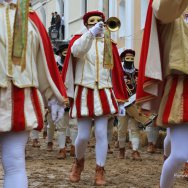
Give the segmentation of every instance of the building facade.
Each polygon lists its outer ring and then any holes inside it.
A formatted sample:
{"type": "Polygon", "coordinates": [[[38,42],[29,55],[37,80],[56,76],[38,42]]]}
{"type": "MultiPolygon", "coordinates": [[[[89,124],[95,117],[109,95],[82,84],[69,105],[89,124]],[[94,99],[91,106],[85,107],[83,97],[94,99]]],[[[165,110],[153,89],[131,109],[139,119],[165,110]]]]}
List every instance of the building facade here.
{"type": "Polygon", "coordinates": [[[132,49],[136,51],[135,64],[137,68],[138,66],[140,53],[142,38],[144,27],[147,9],[149,0],[75,0],[64,0],[64,11],[66,23],[65,24],[66,31],[65,32],[66,39],[70,39],[75,33],[79,33],[84,27],[82,19],[83,15],[87,12],[93,10],[98,10],[104,12],[106,18],[114,16],[119,18],[121,22],[121,26],[119,31],[112,33],[112,39],[116,41],[118,45],[119,53],[125,49],[132,49]]]}
{"type": "Polygon", "coordinates": [[[118,48],[120,53],[125,49],[131,49],[135,50],[136,54],[135,59],[135,64],[138,68],[142,38],[144,27],[147,9],[149,0],[32,0],[33,9],[37,11],[37,12],[47,29],[49,28],[51,19],[51,13],[57,11],[60,15],[64,12],[65,22],[65,40],[69,40],[73,35],[82,31],[84,27],[82,18],[85,13],[92,10],[98,10],[104,12],[106,19],[110,17],[114,16],[119,18],[121,22],[121,26],[119,31],[112,33],[112,39],[117,42],[118,48]]]}

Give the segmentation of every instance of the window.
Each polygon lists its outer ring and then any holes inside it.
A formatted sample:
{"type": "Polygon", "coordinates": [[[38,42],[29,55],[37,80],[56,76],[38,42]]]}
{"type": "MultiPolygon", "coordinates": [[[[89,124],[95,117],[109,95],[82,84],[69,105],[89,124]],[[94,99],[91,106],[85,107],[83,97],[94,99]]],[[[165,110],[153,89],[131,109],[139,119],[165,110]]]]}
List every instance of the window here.
{"type": "Polygon", "coordinates": [[[124,0],[120,2],[119,7],[119,18],[121,22],[121,26],[119,32],[119,37],[124,37],[125,35],[125,24],[126,26],[125,17],[125,1],[124,0]]]}
{"type": "Polygon", "coordinates": [[[141,0],[141,29],[144,29],[145,25],[145,23],[147,11],[149,1],[147,0],[141,0]]]}

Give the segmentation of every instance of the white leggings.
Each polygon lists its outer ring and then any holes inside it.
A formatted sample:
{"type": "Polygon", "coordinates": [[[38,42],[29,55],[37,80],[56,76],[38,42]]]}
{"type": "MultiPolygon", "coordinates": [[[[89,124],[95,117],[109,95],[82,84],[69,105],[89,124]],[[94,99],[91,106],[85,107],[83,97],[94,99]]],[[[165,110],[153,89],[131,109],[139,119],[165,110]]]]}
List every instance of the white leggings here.
{"type": "Polygon", "coordinates": [[[4,188],[26,188],[28,187],[28,183],[25,166],[25,147],[28,140],[29,135],[29,131],[25,131],[21,132],[16,132],[0,133],[0,143],[1,147],[2,161],[4,172],[4,188]]]}
{"type": "Polygon", "coordinates": [[[176,125],[178,126],[171,127],[170,130],[171,148],[171,152],[169,156],[165,161],[163,165],[161,177],[160,182],[160,187],[163,188],[171,188],[173,185],[174,176],[177,172],[187,160],[188,158],[188,149],[187,145],[188,141],[188,125],[176,125]]]}
{"type": "MultiPolygon", "coordinates": [[[[107,153],[108,144],[107,135],[107,128],[108,118],[103,116],[104,117],[100,116],[102,117],[97,117],[93,120],[95,120],[95,129],[96,147],[96,164],[100,166],[104,166],[105,164],[107,153]]],[[[78,134],[75,143],[75,147],[76,157],[78,160],[83,158],[84,157],[88,142],[90,138],[90,135],[92,120],[91,118],[80,118],[82,119],[78,119],[78,134]]]]}
{"type": "Polygon", "coordinates": [[[167,128],[166,132],[166,136],[164,140],[164,154],[167,158],[170,154],[171,150],[171,146],[170,133],[170,128],[167,128]]]}

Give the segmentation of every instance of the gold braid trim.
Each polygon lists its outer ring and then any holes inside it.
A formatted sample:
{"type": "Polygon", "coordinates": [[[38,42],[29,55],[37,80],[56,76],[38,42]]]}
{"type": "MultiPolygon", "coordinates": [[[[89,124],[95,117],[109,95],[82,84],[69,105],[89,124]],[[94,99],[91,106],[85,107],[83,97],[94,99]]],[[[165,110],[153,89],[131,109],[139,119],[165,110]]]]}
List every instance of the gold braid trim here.
{"type": "Polygon", "coordinates": [[[14,28],[13,39],[13,43],[12,56],[13,64],[22,66],[21,67],[21,71],[23,72],[25,70],[26,66],[26,53],[27,43],[28,25],[28,20],[29,6],[30,0],[18,0],[17,5],[16,13],[15,17],[14,28]]]}
{"type": "Polygon", "coordinates": [[[12,48],[13,42],[12,44],[11,29],[10,25],[9,12],[9,7],[6,7],[6,18],[7,28],[8,42],[8,75],[11,76],[13,75],[12,64],[12,60],[11,56],[12,52],[12,48]]]}

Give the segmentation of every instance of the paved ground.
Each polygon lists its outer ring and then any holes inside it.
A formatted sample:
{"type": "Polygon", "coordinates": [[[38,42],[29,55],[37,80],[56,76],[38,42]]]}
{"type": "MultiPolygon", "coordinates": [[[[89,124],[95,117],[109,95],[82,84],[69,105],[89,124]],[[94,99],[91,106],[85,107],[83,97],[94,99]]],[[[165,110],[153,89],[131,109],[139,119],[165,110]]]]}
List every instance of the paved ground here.
{"type": "MultiPolygon", "coordinates": [[[[82,179],[79,183],[73,184],[69,182],[68,178],[72,163],[73,159],[68,156],[66,160],[61,160],[55,159],[58,151],[56,142],[55,144],[54,151],[50,152],[46,151],[46,141],[41,138],[40,140],[41,144],[41,148],[33,148],[31,145],[31,141],[29,141],[27,146],[26,153],[27,170],[29,181],[29,188],[65,188],[63,187],[72,188],[91,188],[95,187],[93,183],[95,164],[94,148],[88,148],[85,169],[82,175],[82,179]]],[[[113,154],[109,155],[108,156],[105,169],[106,171],[106,178],[108,183],[105,187],[114,188],[152,188],[156,187],[159,183],[160,173],[163,161],[162,160],[162,150],[159,150],[157,154],[148,154],[146,151],[146,147],[141,147],[141,154],[143,159],[142,162],[138,161],[134,161],[129,158],[131,154],[131,150],[127,150],[126,154],[128,158],[121,160],[117,159],[118,152],[116,149],[113,154]]],[[[188,181],[184,180],[181,176],[182,171],[179,171],[176,183],[174,187],[177,188],[184,188],[188,187],[188,181]]],[[[0,168],[0,187],[2,187],[2,179],[3,175],[2,168],[0,168]]]]}

